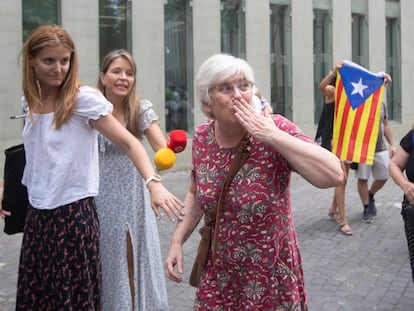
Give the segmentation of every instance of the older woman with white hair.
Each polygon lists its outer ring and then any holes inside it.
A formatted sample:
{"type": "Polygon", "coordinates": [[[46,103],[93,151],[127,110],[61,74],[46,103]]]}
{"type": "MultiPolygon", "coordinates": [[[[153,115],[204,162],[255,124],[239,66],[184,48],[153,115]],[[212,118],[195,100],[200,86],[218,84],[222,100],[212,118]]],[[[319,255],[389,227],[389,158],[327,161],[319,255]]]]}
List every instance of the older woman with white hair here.
{"type": "Polygon", "coordinates": [[[295,171],[316,187],[325,188],[340,185],[343,179],[343,174],[339,160],[333,154],[317,145],[292,122],[280,115],[265,116],[254,109],[252,100],[254,81],[253,70],[246,61],[229,55],[219,54],[211,57],[203,63],[196,77],[196,87],[202,110],[211,120],[196,129],[193,137],[191,181],[185,200],[185,218],[178,223],[172,238],[166,262],[167,276],[177,282],[182,281],[183,265],[183,245],[204,214],[205,226],[201,232],[207,247],[207,258],[196,257],[202,275],[199,280],[192,275],[192,284],[198,286],[194,310],[308,310],[307,305],[300,254],[292,213],[289,188],[291,173],[295,171]],[[225,182],[226,176],[234,171],[236,175],[225,182]],[[224,195],[218,200],[224,184],[224,195]],[[233,162],[240,165],[234,167],[233,162]]]}

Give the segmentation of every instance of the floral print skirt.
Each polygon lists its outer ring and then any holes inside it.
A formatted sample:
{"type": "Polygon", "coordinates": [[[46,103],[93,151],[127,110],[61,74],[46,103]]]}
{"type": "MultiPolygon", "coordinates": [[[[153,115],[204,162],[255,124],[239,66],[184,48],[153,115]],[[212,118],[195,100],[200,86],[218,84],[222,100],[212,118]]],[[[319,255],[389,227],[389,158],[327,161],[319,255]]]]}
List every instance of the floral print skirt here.
{"type": "Polygon", "coordinates": [[[99,225],[94,198],[86,198],[51,210],[40,210],[29,206],[24,231],[20,260],[16,306],[16,310],[101,310],[100,296],[101,286],[101,272],[99,248],[99,225]]]}

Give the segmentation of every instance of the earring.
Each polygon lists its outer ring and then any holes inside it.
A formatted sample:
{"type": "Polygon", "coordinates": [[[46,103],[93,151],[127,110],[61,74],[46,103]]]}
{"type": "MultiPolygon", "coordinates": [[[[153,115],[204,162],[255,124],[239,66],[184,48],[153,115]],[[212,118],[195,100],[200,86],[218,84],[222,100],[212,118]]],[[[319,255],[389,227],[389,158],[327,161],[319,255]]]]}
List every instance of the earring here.
{"type": "Polygon", "coordinates": [[[36,83],[38,90],[40,99],[41,97],[42,99],[42,95],[40,83],[39,79],[36,79],[36,83]]]}

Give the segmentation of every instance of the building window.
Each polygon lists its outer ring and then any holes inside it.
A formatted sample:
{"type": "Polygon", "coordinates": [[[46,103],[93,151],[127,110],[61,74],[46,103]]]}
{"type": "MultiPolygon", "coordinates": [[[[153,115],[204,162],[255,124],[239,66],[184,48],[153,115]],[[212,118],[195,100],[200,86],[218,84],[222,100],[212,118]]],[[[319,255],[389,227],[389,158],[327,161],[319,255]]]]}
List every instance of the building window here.
{"type": "Polygon", "coordinates": [[[100,60],[102,61],[103,57],[109,52],[116,49],[124,49],[128,51],[132,54],[132,44],[131,21],[131,6],[132,2],[127,0],[99,0],[99,26],[100,60]]]}
{"type": "Polygon", "coordinates": [[[246,59],[245,22],[245,9],[243,0],[221,0],[221,51],[224,53],[228,53],[240,58],[246,59]]]}
{"type": "Polygon", "coordinates": [[[273,1],[270,5],[271,12],[270,21],[271,70],[271,96],[270,101],[274,112],[285,116],[288,118],[292,118],[292,97],[291,66],[292,62],[291,57],[291,37],[292,31],[291,27],[290,8],[288,5],[282,5],[275,3],[277,1],[273,1]]]}
{"type": "Polygon", "coordinates": [[[60,1],[52,0],[22,0],[22,9],[23,31],[23,42],[25,42],[28,37],[33,30],[38,27],[42,25],[49,24],[60,24],[61,20],[60,15],[61,8],[60,5],[60,1]]]}
{"type": "Polygon", "coordinates": [[[323,108],[324,98],[319,88],[320,81],[325,77],[332,67],[333,62],[332,59],[332,24],[329,10],[314,9],[314,14],[314,106],[314,120],[319,120],[320,115],[323,108]]]}
{"type": "Polygon", "coordinates": [[[368,4],[367,0],[351,0],[352,28],[352,47],[351,45],[352,53],[352,61],[366,68],[369,68],[369,62],[368,51],[369,47],[368,36],[368,23],[367,19],[368,9],[368,4]]]}
{"type": "Polygon", "coordinates": [[[368,55],[368,26],[365,15],[353,13],[352,16],[352,61],[368,69],[369,64],[368,55]]]}
{"type": "Polygon", "coordinates": [[[169,0],[165,2],[164,11],[165,21],[164,28],[165,70],[165,86],[166,84],[165,98],[166,130],[181,129],[191,133],[194,129],[194,121],[193,78],[192,29],[192,14],[191,1],[181,0],[169,0]]]}
{"type": "Polygon", "coordinates": [[[386,88],[386,97],[388,108],[389,119],[401,122],[402,117],[401,108],[401,50],[400,27],[400,21],[399,14],[400,8],[398,2],[387,2],[386,5],[386,70],[392,77],[392,82],[390,86],[386,88]]]}

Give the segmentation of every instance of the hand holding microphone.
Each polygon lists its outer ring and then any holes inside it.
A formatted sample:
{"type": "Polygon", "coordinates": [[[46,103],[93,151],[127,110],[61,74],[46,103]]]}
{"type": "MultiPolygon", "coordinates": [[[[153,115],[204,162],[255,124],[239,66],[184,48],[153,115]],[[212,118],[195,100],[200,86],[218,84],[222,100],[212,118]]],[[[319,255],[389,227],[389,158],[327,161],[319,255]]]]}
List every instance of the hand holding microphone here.
{"type": "Polygon", "coordinates": [[[154,156],[154,161],[158,170],[166,170],[172,168],[176,161],[176,153],[182,152],[185,148],[187,143],[187,136],[185,130],[173,130],[168,134],[167,139],[167,147],[162,148],[157,151],[154,156]]]}

